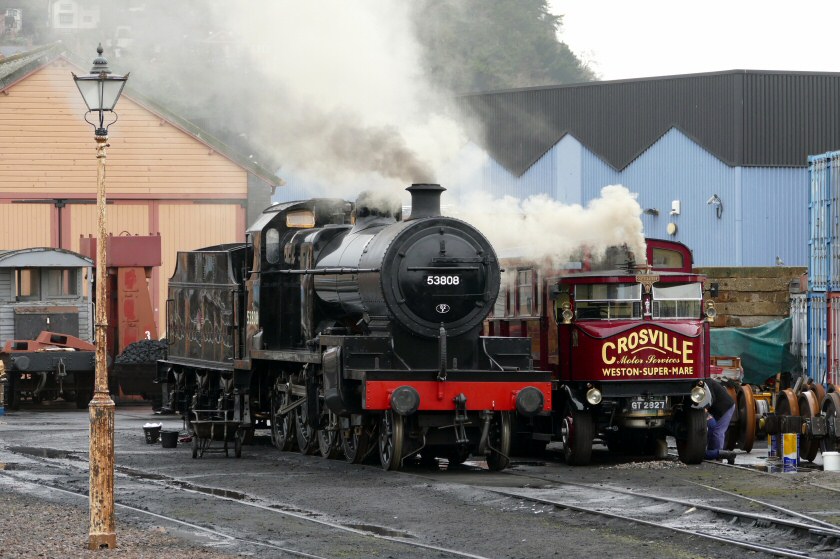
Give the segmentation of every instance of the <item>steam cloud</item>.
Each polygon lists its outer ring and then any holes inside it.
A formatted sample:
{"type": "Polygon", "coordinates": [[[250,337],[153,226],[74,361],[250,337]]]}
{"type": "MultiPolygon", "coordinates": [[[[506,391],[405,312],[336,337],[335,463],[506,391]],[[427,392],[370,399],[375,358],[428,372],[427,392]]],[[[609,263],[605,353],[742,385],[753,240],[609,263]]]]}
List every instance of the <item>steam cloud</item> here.
{"type": "Polygon", "coordinates": [[[275,151],[284,163],[279,175],[290,168],[294,175],[327,186],[327,191],[310,193],[355,199],[360,192],[390,208],[393,196],[408,203],[405,187],[416,182],[441,182],[449,191],[443,197],[444,211],[471,222],[487,235],[500,255],[512,254],[553,266],[560,265],[584,246],[597,258],[610,246],[627,244],[641,262],[645,254],[640,205],[624,186],[610,186],[584,208],[578,205],[564,205],[545,196],[520,200],[509,197],[494,200],[484,192],[468,197],[467,193],[482,190],[482,172],[473,172],[487,163],[486,155],[469,155],[467,134],[451,108],[453,93],[436,91],[421,74],[421,50],[414,36],[411,3],[374,0],[357,3],[329,0],[314,3],[253,0],[249,9],[231,10],[228,3],[214,3],[214,20],[242,45],[242,62],[264,81],[246,91],[249,103],[240,109],[260,111],[259,125],[248,133],[252,140],[275,151]],[[451,172],[446,166],[454,159],[461,168],[451,172]]]}
{"type": "Polygon", "coordinates": [[[559,268],[581,249],[587,249],[594,260],[602,259],[608,247],[626,244],[641,265],[645,259],[645,243],[641,216],[642,211],[634,195],[623,185],[610,185],[602,189],[600,198],[594,199],[584,208],[577,204],[565,205],[543,195],[531,197],[525,200],[508,197],[493,199],[485,193],[477,193],[468,206],[459,211],[460,217],[474,225],[488,237],[500,258],[517,257],[550,268],[559,268]]]}
{"type": "Polygon", "coordinates": [[[254,140],[280,153],[284,166],[337,187],[329,194],[352,198],[362,187],[401,188],[415,182],[428,182],[434,179],[434,169],[467,140],[460,127],[450,115],[450,95],[432,89],[419,71],[421,50],[413,35],[410,3],[376,0],[354,3],[332,0],[317,2],[280,2],[264,0],[251,2],[251,9],[232,10],[228,4],[215,4],[214,19],[249,46],[243,55],[265,81],[257,90],[263,126],[249,132],[254,140]]]}

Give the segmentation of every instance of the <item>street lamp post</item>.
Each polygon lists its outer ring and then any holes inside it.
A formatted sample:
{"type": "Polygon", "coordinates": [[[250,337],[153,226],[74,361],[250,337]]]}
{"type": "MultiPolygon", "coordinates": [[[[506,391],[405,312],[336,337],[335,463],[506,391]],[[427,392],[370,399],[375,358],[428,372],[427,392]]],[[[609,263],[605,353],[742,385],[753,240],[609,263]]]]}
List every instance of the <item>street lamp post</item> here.
{"type": "Polygon", "coordinates": [[[100,43],[90,74],[81,76],[72,75],[88,109],[84,119],[93,126],[97,157],[97,223],[98,227],[96,261],[95,362],[95,378],[94,395],[89,405],[90,425],[89,464],[89,503],[90,507],[89,548],[93,550],[116,548],[114,509],[114,403],[109,394],[106,351],[107,303],[105,270],[106,266],[106,218],[105,165],[108,129],[117,119],[114,108],[128,77],[115,75],[110,72],[100,43]],[[113,115],[113,120],[105,124],[105,112],[113,115]],[[99,118],[95,123],[87,119],[90,113],[99,118]]]}

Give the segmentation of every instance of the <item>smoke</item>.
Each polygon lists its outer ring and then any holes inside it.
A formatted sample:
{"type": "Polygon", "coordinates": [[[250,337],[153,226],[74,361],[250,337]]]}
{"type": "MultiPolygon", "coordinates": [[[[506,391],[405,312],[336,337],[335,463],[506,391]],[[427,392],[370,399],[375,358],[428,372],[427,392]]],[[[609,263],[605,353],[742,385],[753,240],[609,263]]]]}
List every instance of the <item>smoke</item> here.
{"type": "Polygon", "coordinates": [[[488,237],[500,258],[514,257],[535,263],[550,270],[560,268],[582,249],[588,251],[594,261],[602,259],[608,247],[626,245],[635,256],[638,263],[644,262],[646,252],[640,206],[634,194],[621,184],[602,187],[600,197],[591,201],[584,207],[577,204],[565,205],[542,194],[522,200],[507,196],[500,199],[494,199],[485,193],[477,193],[457,211],[459,217],[472,224],[488,237]]]}
{"type": "Polygon", "coordinates": [[[215,5],[214,19],[247,46],[241,56],[262,82],[248,93],[250,106],[262,113],[249,133],[250,139],[277,153],[285,168],[334,186],[330,195],[354,197],[361,187],[395,189],[417,182],[433,182],[436,169],[467,140],[463,131],[451,115],[450,96],[431,87],[421,74],[421,50],[413,34],[410,3],[370,0],[359,3],[330,0],[318,2],[282,2],[265,0],[249,2],[249,9],[231,9],[229,3],[215,5]]]}
{"type": "MultiPolygon", "coordinates": [[[[424,12],[410,3],[387,0],[296,2],[281,0],[250,0],[241,6],[217,0],[172,3],[161,0],[161,6],[138,13],[145,19],[133,53],[138,67],[128,67],[136,81],[144,80],[150,90],[190,99],[189,108],[197,117],[243,137],[246,142],[280,163],[279,176],[319,186],[305,193],[354,199],[363,191],[370,205],[392,208],[410,199],[404,189],[412,183],[439,182],[449,190],[442,200],[445,215],[461,196],[460,214],[489,237],[500,254],[513,254],[559,266],[583,246],[600,256],[607,246],[628,243],[637,256],[644,254],[640,206],[623,186],[611,186],[587,206],[564,205],[545,197],[520,200],[508,197],[496,200],[483,193],[464,203],[466,193],[487,187],[488,156],[467,139],[481,137],[474,125],[455,118],[454,93],[435,89],[422,73],[423,52],[415,35],[424,12]]],[[[533,135],[541,121],[537,119],[522,132],[533,135]]]]}

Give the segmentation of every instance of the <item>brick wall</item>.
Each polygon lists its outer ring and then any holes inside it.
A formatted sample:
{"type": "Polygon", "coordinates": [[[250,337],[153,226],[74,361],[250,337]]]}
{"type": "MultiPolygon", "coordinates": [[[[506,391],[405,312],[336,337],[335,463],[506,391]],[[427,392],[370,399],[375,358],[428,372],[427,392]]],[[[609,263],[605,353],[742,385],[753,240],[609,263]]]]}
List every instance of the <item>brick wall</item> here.
{"type": "Polygon", "coordinates": [[[805,267],[793,267],[777,266],[775,267],[712,267],[696,268],[695,272],[707,275],[707,284],[714,282],[719,283],[719,294],[714,300],[718,314],[712,327],[754,327],[776,319],[789,316],[789,298],[791,281],[799,284],[802,276],[808,272],[805,267]]]}

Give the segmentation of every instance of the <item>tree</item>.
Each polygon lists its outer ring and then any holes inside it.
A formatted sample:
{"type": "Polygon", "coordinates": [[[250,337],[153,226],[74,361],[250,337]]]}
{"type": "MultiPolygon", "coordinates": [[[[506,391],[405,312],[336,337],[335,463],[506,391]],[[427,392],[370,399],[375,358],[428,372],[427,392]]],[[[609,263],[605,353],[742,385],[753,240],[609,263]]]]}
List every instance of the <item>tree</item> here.
{"type": "Polygon", "coordinates": [[[546,0],[425,0],[415,4],[416,35],[424,48],[426,71],[436,83],[456,92],[470,92],[590,81],[596,78],[595,74],[571,52],[567,45],[556,38],[563,18],[549,13],[546,0]]]}

